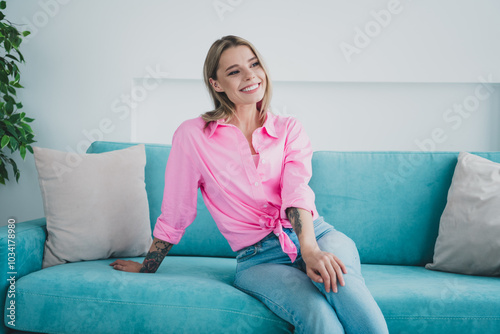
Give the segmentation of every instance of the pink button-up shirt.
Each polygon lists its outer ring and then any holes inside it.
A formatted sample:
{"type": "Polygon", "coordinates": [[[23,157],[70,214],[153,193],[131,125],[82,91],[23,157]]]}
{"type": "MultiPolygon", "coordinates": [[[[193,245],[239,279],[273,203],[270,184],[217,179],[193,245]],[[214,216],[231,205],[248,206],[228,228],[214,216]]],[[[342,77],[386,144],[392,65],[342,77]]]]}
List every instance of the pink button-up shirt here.
{"type": "Polygon", "coordinates": [[[289,207],[298,207],[309,211],[315,220],[318,216],[314,202],[315,196],[308,184],[312,174],[311,160],[312,152],[310,141],[300,122],[292,117],[275,116],[268,111],[264,125],[252,133],[252,144],[259,157],[258,167],[255,165],[247,139],[237,127],[222,120],[211,122],[204,131],[205,121],[200,117],[184,121],[174,133],[170,154],[167,162],[162,212],[157,220],[153,233],[154,237],[175,244],[179,242],[188,226],[194,221],[196,214],[197,193],[199,187],[206,206],[224,237],[227,239],[233,251],[238,251],[259,241],[271,232],[278,236],[283,251],[295,262],[298,250],[283,229],[292,227],[284,211],[289,207]]]}

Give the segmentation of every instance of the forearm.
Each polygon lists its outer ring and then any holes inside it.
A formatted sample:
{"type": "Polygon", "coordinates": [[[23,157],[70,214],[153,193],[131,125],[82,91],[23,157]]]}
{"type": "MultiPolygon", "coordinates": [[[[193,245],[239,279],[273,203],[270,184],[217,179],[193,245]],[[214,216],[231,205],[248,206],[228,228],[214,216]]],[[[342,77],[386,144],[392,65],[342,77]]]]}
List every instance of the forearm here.
{"type": "Polygon", "coordinates": [[[292,207],[288,207],[286,211],[287,216],[294,230],[298,237],[302,254],[315,250],[319,247],[316,240],[313,223],[312,214],[308,211],[300,208],[292,207]]]}
{"type": "Polygon", "coordinates": [[[150,249],[143,262],[142,267],[140,270],[141,273],[155,273],[163,260],[174,244],[168,243],[168,242],[158,239],[155,237],[150,248],[150,249]]]}

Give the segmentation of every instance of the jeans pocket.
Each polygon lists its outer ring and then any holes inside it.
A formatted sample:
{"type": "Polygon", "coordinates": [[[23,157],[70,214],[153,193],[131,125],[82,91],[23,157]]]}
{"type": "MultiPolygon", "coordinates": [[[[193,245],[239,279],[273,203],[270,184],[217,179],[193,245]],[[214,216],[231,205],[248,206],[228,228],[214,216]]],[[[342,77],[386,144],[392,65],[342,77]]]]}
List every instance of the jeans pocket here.
{"type": "Polygon", "coordinates": [[[252,245],[242,249],[243,250],[238,251],[236,258],[237,262],[242,262],[247,260],[253,256],[257,253],[257,247],[254,245],[252,245]]]}

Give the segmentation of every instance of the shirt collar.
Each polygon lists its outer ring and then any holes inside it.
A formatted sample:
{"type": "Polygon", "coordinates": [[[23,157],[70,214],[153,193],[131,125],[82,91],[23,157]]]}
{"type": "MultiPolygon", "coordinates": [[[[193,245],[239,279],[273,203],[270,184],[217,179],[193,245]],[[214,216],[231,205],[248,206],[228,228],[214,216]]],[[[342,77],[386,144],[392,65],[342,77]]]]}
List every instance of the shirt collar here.
{"type": "MultiPolygon", "coordinates": [[[[266,131],[271,137],[278,138],[275,128],[274,123],[276,116],[274,115],[269,111],[268,112],[267,110],[266,119],[262,127],[266,130],[266,131]]],[[[210,138],[218,127],[221,125],[226,125],[225,120],[226,119],[220,119],[216,121],[212,121],[210,125],[209,124],[209,129],[208,138],[210,138]]]]}

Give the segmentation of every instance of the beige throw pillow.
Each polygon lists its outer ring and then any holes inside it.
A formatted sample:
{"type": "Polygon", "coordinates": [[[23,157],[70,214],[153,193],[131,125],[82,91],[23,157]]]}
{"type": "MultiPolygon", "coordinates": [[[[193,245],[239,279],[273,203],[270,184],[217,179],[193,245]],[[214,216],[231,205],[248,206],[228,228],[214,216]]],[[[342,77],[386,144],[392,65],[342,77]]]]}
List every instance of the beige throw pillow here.
{"type": "Polygon", "coordinates": [[[152,242],[148,203],[144,179],[144,174],[146,159],[144,145],[137,145],[125,149],[97,154],[77,154],[42,148],[34,147],[34,154],[43,201],[48,233],[46,240],[42,267],[44,268],[68,262],[103,259],[114,257],[146,256],[152,242]]]}
{"type": "Polygon", "coordinates": [[[500,164],[466,152],[461,152],[455,169],[445,209],[441,217],[438,236],[435,246],[433,262],[424,266],[428,269],[473,275],[500,276],[500,164]]]}

